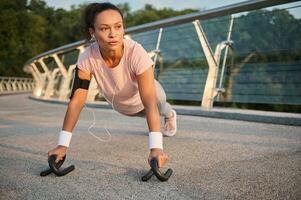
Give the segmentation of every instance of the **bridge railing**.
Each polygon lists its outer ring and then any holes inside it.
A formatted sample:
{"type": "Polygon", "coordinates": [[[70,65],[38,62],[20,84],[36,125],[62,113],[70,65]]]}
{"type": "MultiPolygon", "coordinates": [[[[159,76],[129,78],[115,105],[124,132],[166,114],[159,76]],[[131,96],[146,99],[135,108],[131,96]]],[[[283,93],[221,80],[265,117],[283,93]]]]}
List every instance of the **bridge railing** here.
{"type": "MultiPolygon", "coordinates": [[[[155,73],[156,77],[165,89],[169,100],[201,102],[203,109],[209,109],[213,107],[214,102],[285,104],[301,105],[301,95],[298,89],[301,85],[297,77],[301,74],[301,66],[300,49],[289,44],[285,46],[274,40],[287,39],[282,43],[290,43],[295,41],[289,39],[297,35],[298,26],[292,33],[275,30],[263,29],[269,25],[275,27],[276,20],[282,15],[291,20],[284,26],[289,30],[294,21],[284,13],[300,8],[289,3],[297,1],[287,0],[256,0],[254,1],[247,1],[218,8],[166,19],[133,27],[126,29],[126,37],[130,37],[143,45],[155,62],[155,73]],[[285,8],[267,12],[261,9],[269,9],[274,5],[289,5],[285,8]],[[272,37],[271,41],[264,42],[260,40],[261,36],[265,41],[272,37]],[[277,34],[278,38],[273,36],[277,34]]],[[[36,98],[67,100],[70,94],[73,75],[78,55],[91,43],[87,41],[78,41],[43,53],[27,61],[24,66],[25,71],[32,74],[36,83],[33,93],[36,98]]],[[[96,101],[101,99],[101,94],[94,79],[91,80],[88,96],[88,101],[96,101]]]]}
{"type": "Polygon", "coordinates": [[[6,77],[0,76],[0,94],[14,93],[27,92],[31,92],[35,86],[35,83],[33,79],[31,78],[12,77],[6,77]]]}

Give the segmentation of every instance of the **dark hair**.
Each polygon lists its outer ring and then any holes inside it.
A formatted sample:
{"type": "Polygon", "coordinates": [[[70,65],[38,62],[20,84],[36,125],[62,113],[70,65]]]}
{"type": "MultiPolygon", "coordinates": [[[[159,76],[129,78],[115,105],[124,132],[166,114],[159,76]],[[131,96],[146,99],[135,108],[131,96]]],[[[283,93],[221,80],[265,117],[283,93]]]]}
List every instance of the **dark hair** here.
{"type": "Polygon", "coordinates": [[[92,3],[87,6],[84,11],[83,17],[84,25],[84,31],[86,36],[88,40],[91,39],[91,36],[89,32],[89,28],[94,28],[95,19],[98,14],[106,10],[114,10],[118,12],[121,16],[123,20],[123,14],[121,10],[116,6],[108,2],[103,2],[105,3],[92,3]]]}

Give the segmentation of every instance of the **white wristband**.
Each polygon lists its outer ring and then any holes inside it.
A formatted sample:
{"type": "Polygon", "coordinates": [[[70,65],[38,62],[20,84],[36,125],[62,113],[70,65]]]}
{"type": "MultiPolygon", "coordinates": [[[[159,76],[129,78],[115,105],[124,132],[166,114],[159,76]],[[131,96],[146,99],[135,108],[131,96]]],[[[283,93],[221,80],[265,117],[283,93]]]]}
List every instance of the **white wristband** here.
{"type": "Polygon", "coordinates": [[[151,149],[156,148],[164,150],[163,149],[163,136],[161,132],[150,132],[149,135],[149,141],[148,145],[149,149],[151,149]]]}
{"type": "Polygon", "coordinates": [[[59,137],[58,144],[59,145],[67,147],[69,147],[70,141],[71,141],[72,133],[67,131],[62,130],[60,133],[59,137]]]}

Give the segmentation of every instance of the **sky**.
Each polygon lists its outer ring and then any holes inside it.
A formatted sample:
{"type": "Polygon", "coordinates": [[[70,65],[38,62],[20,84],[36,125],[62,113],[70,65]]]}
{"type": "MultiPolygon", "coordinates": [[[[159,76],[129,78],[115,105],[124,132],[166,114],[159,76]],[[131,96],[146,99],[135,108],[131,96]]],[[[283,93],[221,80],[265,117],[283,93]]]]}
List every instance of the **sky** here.
{"type": "MultiPolygon", "coordinates": [[[[175,10],[182,10],[188,8],[198,9],[200,10],[207,9],[211,9],[224,6],[246,1],[247,0],[105,0],[115,4],[128,2],[132,11],[134,11],[143,8],[146,3],[150,4],[157,8],[162,8],[166,7],[171,8],[175,10]]],[[[77,5],[85,3],[99,2],[103,2],[105,1],[89,0],[45,0],[48,6],[59,8],[63,8],[69,10],[72,5],[77,5]]],[[[301,8],[299,8],[290,10],[292,14],[296,17],[300,19],[301,17],[301,8]]],[[[281,8],[285,8],[297,5],[301,5],[301,1],[293,3],[278,6],[281,8]]]]}

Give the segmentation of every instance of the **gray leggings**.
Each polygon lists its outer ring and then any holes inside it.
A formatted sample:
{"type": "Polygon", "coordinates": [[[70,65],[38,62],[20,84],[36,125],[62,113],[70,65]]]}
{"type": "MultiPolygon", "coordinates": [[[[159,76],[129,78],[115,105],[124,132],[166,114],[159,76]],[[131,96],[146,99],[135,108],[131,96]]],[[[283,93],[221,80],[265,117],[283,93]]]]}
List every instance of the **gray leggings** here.
{"type": "MultiPolygon", "coordinates": [[[[159,112],[161,116],[167,117],[167,118],[172,116],[172,110],[171,106],[166,100],[166,95],[164,90],[160,83],[156,80],[155,79],[155,84],[157,100],[157,104],[159,112]]],[[[144,117],[145,117],[145,110],[143,110],[138,113],[133,115],[133,116],[144,117]]]]}

